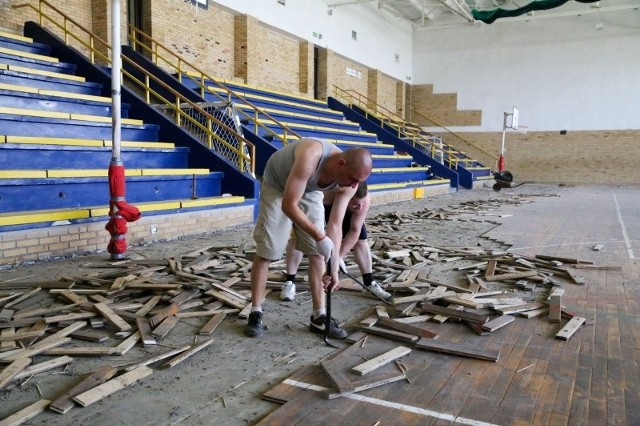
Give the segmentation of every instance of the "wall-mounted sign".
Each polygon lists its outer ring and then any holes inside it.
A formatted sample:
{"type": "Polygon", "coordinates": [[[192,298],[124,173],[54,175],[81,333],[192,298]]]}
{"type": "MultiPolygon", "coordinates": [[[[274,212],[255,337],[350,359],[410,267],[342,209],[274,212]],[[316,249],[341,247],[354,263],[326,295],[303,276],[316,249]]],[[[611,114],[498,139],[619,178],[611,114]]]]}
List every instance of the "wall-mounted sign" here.
{"type": "Polygon", "coordinates": [[[208,9],[208,0],[184,0],[193,4],[197,4],[200,7],[204,9],[208,9]]]}

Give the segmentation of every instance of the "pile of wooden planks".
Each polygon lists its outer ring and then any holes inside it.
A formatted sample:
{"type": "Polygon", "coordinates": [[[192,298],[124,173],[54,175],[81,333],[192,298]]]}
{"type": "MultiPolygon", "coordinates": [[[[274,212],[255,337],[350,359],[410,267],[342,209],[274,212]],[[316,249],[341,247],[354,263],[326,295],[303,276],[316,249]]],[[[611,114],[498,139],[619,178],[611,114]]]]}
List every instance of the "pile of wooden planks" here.
{"type": "MultiPolygon", "coordinates": [[[[12,424],[27,420],[47,408],[64,414],[74,406],[87,406],[152,374],[155,368],[172,368],[212,343],[211,336],[228,314],[246,318],[250,307],[250,275],[252,248],[240,245],[206,247],[165,259],[134,259],[118,262],[102,261],[83,265],[89,272],[84,275],[68,275],[56,280],[33,282],[18,280],[0,283],[0,389],[10,388],[34,375],[65,368],[79,357],[100,357],[106,364],[53,401],[39,400],[10,417],[12,424]],[[187,319],[201,323],[194,335],[194,343],[159,353],[143,361],[126,363],[126,354],[137,345],[149,348],[171,335],[177,323],[187,319]],[[113,366],[119,356],[119,367],[113,366]]],[[[491,333],[511,323],[516,316],[530,318],[548,314],[550,322],[571,319],[558,333],[557,338],[568,339],[585,321],[562,308],[563,286],[584,284],[579,268],[594,267],[590,262],[545,256],[528,257],[511,254],[503,249],[428,244],[424,241],[425,221],[455,220],[461,223],[479,215],[486,215],[509,200],[464,203],[454,207],[408,214],[390,213],[367,219],[375,277],[394,297],[394,308],[376,304],[374,314],[364,319],[350,339],[366,339],[367,333],[403,342],[402,348],[427,350],[496,361],[500,354],[443,340],[425,324],[451,322],[465,325],[478,334],[491,333]]],[[[272,264],[267,288],[279,288],[284,280],[282,261],[272,264]]],[[[354,379],[358,387],[398,380],[404,376],[395,371],[372,380],[354,379]]],[[[399,349],[397,353],[384,355],[374,364],[383,365],[406,349],[399,349]]],[[[355,374],[368,374],[373,364],[364,364],[355,374]]],[[[528,200],[514,197],[514,205],[528,200]]]]}
{"type": "Polygon", "coordinates": [[[64,414],[75,405],[87,406],[152,374],[151,364],[161,368],[172,368],[214,341],[211,336],[227,314],[238,314],[250,308],[250,291],[232,288],[252,265],[241,247],[208,247],[187,254],[166,259],[140,259],[115,262],[106,261],[83,265],[92,272],[82,276],[65,276],[57,280],[43,282],[13,281],[0,283],[0,389],[8,388],[41,373],[67,367],[79,357],[100,357],[108,363],[54,401],[38,401],[14,416],[22,422],[47,408],[64,414]],[[123,357],[135,346],[153,347],[168,336],[178,322],[191,317],[202,322],[194,337],[194,343],[160,353],[146,360],[127,364],[125,360],[119,361],[120,368],[113,368],[116,357],[123,357]],[[43,356],[48,360],[38,362],[43,356]]]}

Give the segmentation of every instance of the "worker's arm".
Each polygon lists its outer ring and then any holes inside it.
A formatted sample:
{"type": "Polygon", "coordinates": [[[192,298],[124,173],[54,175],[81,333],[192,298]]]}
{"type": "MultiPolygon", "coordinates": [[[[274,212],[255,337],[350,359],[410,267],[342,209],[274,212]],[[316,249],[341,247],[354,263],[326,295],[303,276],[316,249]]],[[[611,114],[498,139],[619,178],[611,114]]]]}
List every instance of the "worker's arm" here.
{"type": "Polygon", "coordinates": [[[370,205],[370,198],[368,195],[364,200],[361,208],[352,212],[351,214],[349,231],[343,237],[339,253],[340,259],[344,258],[353,248],[357,242],[370,205]]]}
{"type": "Polygon", "coordinates": [[[323,229],[318,229],[299,207],[299,202],[304,194],[309,179],[315,171],[322,155],[322,146],[320,142],[316,141],[306,141],[300,143],[295,152],[294,157],[294,163],[286,183],[284,190],[282,202],[282,211],[286,215],[304,232],[308,234],[318,241],[324,238],[325,234],[323,229]]]}
{"type": "MultiPolygon", "coordinates": [[[[356,190],[356,188],[348,187],[338,187],[335,191],[335,195],[329,219],[327,225],[326,235],[331,239],[334,245],[334,252],[336,256],[341,253],[342,231],[342,224],[347,206],[349,202],[356,190]]],[[[330,273],[332,281],[332,288],[334,289],[338,288],[339,284],[338,273],[339,265],[337,261],[333,261],[330,273]]]]}

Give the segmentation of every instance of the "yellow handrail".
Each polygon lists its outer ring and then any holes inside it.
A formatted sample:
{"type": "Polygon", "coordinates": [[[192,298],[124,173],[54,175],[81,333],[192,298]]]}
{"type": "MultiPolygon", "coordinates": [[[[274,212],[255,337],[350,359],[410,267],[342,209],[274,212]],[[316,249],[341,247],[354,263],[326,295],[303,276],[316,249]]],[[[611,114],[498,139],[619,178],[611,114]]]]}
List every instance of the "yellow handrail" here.
{"type": "Polygon", "coordinates": [[[141,48],[150,56],[150,60],[156,65],[162,68],[163,64],[176,71],[178,81],[182,83],[184,78],[188,78],[198,86],[202,99],[207,93],[220,100],[229,101],[234,97],[251,108],[253,115],[243,110],[237,111],[254,124],[254,132],[257,133],[260,128],[274,138],[281,140],[286,145],[291,137],[300,138],[300,135],[262,109],[256,106],[241,95],[235,92],[180,56],[133,25],[129,25],[129,40],[133,49],[141,48]],[[282,136],[258,121],[259,115],[262,115],[282,129],[284,132],[282,136]],[[213,90],[206,83],[211,82],[226,93],[226,97],[213,90]]]}
{"type": "MultiPolygon", "coordinates": [[[[122,68],[122,74],[128,77],[129,81],[135,82],[144,92],[146,104],[151,104],[152,94],[154,99],[160,100],[176,114],[176,124],[180,125],[184,118],[207,134],[207,145],[209,149],[213,149],[213,140],[222,145],[237,156],[237,166],[240,171],[249,172],[255,175],[255,146],[235,131],[191,101],[180,94],[143,68],[125,56],[121,55],[122,61],[134,67],[138,71],[144,75],[144,82],[122,68]],[[236,148],[211,130],[213,124],[234,135],[240,145],[236,148]],[[206,126],[200,123],[181,109],[183,103],[188,105],[205,118],[206,126]],[[151,79],[176,98],[173,102],[168,100],[150,87],[151,79]],[[245,148],[249,150],[249,154],[245,154],[245,148]]],[[[31,8],[38,14],[40,26],[45,27],[45,20],[64,32],[64,43],[69,45],[70,36],[89,51],[89,60],[96,65],[96,55],[106,63],[111,64],[111,49],[110,45],[56,8],[45,0],[39,0],[37,8],[30,4],[13,5],[12,8],[31,8]],[[68,22],[72,23],[89,37],[88,43],[68,29],[68,22]],[[48,6],[62,17],[63,23],[61,24],[42,10],[44,5],[48,6]],[[95,46],[96,42],[108,52],[104,54],[95,46]]]]}
{"type": "Polygon", "coordinates": [[[498,160],[498,156],[490,153],[475,144],[460,134],[450,129],[440,122],[432,117],[426,115],[415,109],[411,111],[425,119],[433,123],[437,126],[443,129],[447,132],[455,136],[484,154],[491,158],[491,159],[498,160]]]}
{"type": "Polygon", "coordinates": [[[458,164],[466,160],[450,154],[455,152],[448,149],[446,150],[441,146],[428,139],[428,135],[418,126],[405,120],[401,117],[356,91],[351,89],[345,90],[333,85],[335,98],[343,100],[349,106],[354,105],[358,106],[364,113],[366,118],[372,117],[380,121],[382,125],[387,125],[395,130],[396,136],[410,143],[415,147],[428,153],[432,158],[437,159],[439,158],[448,163],[450,168],[457,168],[458,164]]]}

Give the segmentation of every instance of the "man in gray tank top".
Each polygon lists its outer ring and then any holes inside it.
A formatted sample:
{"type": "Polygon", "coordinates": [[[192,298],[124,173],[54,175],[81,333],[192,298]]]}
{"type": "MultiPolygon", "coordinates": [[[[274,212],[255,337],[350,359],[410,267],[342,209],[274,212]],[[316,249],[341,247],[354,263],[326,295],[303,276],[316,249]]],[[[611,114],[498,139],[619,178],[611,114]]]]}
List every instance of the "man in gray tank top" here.
{"type": "MultiPolygon", "coordinates": [[[[324,291],[333,291],[339,287],[338,270],[338,255],[342,238],[342,224],[346,208],[359,183],[367,179],[372,170],[372,159],[369,151],[363,148],[355,148],[343,151],[328,142],[311,139],[302,139],[289,144],[272,155],[266,163],[260,195],[258,219],[254,231],[256,251],[251,271],[252,306],[245,332],[248,337],[260,337],[264,332],[262,307],[267,279],[269,264],[283,257],[292,229],[295,235],[296,248],[309,257],[309,283],[312,295],[313,309],[310,324],[310,331],[325,334],[326,314],[324,291]],[[331,214],[325,228],[325,223],[322,190],[335,190],[335,197],[331,214]],[[324,263],[331,258],[331,269],[323,280],[324,263]]],[[[331,318],[330,338],[345,338],[348,334],[331,318]]]]}

